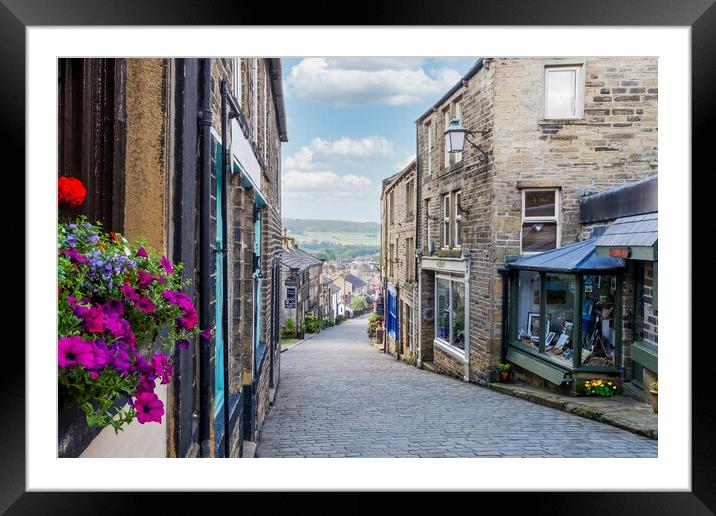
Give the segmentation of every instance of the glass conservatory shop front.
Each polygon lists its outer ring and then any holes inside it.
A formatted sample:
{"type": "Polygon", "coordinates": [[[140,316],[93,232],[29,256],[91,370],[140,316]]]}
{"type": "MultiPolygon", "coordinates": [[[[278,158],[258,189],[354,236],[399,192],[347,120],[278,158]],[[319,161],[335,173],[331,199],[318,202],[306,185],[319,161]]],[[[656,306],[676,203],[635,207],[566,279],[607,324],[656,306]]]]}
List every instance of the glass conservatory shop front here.
{"type": "Polygon", "coordinates": [[[624,259],[596,256],[594,238],[536,255],[520,258],[508,264],[509,280],[509,326],[506,359],[524,369],[557,385],[572,383],[574,377],[597,374],[620,375],[622,371],[622,276],[625,266],[624,259]]]}

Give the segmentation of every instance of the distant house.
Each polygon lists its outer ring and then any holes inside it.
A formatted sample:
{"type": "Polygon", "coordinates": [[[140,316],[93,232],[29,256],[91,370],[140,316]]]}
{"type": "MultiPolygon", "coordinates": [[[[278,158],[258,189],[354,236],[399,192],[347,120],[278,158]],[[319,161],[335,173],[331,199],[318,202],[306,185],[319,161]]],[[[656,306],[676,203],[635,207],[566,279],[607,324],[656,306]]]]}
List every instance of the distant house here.
{"type": "Polygon", "coordinates": [[[296,247],[295,240],[284,235],[283,240],[283,248],[281,256],[282,275],[284,279],[282,288],[281,319],[282,327],[288,318],[293,319],[297,327],[302,324],[308,312],[318,316],[320,312],[321,286],[320,280],[322,271],[323,261],[296,247]]]}

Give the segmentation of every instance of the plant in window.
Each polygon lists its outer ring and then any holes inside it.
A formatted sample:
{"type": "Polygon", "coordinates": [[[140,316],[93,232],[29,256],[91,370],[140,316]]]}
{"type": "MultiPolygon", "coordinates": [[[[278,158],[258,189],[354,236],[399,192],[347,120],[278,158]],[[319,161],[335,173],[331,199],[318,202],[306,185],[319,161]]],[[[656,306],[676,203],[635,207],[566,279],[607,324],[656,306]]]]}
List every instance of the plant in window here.
{"type": "Polygon", "coordinates": [[[154,391],[159,379],[161,384],[169,384],[173,373],[172,352],[175,346],[185,350],[198,335],[207,340],[211,339],[211,330],[199,330],[197,313],[190,297],[181,290],[189,283],[181,280],[182,264],[174,264],[165,256],[160,256],[140,242],[131,244],[120,234],[104,231],[99,223],[92,225],[82,216],[73,223],[61,223],[58,227],[58,374],[60,402],[64,409],[74,405],[84,412],[89,428],[112,425],[116,433],[136,418],[139,423],[160,422],[164,412],[163,404],[154,391]],[[128,402],[124,408],[118,402],[124,399],[128,402]]]}
{"type": "Polygon", "coordinates": [[[615,383],[611,381],[599,379],[586,380],[584,386],[584,394],[588,396],[603,397],[612,397],[616,392],[617,387],[615,383]]]}

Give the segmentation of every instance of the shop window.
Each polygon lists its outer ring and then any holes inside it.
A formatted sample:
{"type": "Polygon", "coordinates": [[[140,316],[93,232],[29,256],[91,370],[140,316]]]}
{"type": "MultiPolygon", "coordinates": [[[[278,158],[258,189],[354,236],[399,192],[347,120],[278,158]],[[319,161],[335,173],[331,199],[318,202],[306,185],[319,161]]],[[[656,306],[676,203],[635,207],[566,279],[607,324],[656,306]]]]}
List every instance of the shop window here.
{"type": "Polygon", "coordinates": [[[550,359],[571,366],[574,362],[574,305],[576,285],[576,279],[574,275],[556,274],[546,274],[545,295],[545,321],[543,325],[544,345],[539,348],[550,359]]]}
{"type": "Polygon", "coordinates": [[[545,67],[545,97],[544,102],[545,108],[544,119],[577,119],[583,117],[583,106],[584,100],[582,70],[582,65],[572,65],[568,66],[551,66],[545,67]]]}
{"type": "Polygon", "coordinates": [[[617,286],[616,276],[610,275],[585,275],[583,279],[581,321],[582,364],[586,366],[613,366],[615,362],[616,339],[615,322],[615,302],[617,286]]]}
{"type": "Polygon", "coordinates": [[[519,297],[517,301],[518,309],[516,327],[519,333],[514,337],[525,345],[537,349],[539,345],[540,311],[541,295],[541,277],[540,273],[531,271],[520,271],[517,276],[519,297]]]}
{"type": "Polygon", "coordinates": [[[465,344],[465,286],[463,282],[453,280],[446,278],[436,278],[436,331],[435,338],[443,343],[448,344],[461,350],[464,350],[465,344]]]}
{"type": "Polygon", "coordinates": [[[521,250],[522,254],[538,253],[558,248],[559,236],[559,193],[557,189],[539,189],[535,190],[522,190],[522,213],[521,250]]]}

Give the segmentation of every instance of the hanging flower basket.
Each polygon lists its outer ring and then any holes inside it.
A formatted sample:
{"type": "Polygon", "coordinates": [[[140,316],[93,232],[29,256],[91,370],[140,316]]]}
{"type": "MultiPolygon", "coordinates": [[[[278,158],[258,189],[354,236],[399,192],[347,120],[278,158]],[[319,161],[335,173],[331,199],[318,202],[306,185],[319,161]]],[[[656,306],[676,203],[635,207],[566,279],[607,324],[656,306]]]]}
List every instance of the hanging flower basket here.
{"type": "MultiPolygon", "coordinates": [[[[211,330],[199,330],[197,313],[190,297],[181,290],[189,284],[181,280],[181,264],[174,264],[165,256],[159,256],[140,242],[130,243],[120,234],[104,231],[100,224],[91,224],[82,216],[75,221],[60,223],[58,227],[58,374],[61,408],[68,408],[73,405],[81,409],[90,428],[99,428],[112,425],[116,433],[135,419],[140,423],[160,422],[165,412],[163,404],[155,392],[158,383],[169,384],[173,373],[172,352],[175,346],[185,349],[200,335],[205,340],[211,340],[211,330]],[[126,400],[126,405],[116,402],[126,400]]],[[[63,191],[60,181],[59,202],[76,207],[81,191],[74,185],[74,194],[63,191]]]]}

